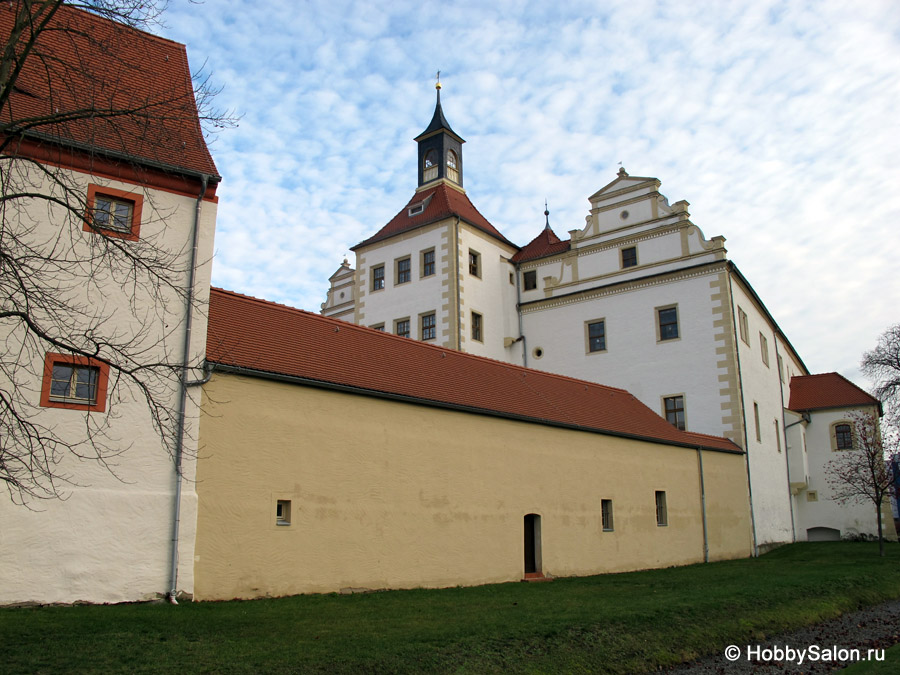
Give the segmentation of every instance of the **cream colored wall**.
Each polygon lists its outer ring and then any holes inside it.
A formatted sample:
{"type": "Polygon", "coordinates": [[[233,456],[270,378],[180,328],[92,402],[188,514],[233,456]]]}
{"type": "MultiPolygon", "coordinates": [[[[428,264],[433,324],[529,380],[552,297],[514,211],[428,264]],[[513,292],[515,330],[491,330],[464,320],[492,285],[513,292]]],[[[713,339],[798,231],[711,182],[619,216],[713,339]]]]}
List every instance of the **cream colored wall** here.
{"type": "MultiPolygon", "coordinates": [[[[43,354],[36,354],[32,368],[36,376],[16,384],[16,389],[34,407],[33,421],[52,427],[69,439],[84,438],[86,418],[108,426],[106,441],[123,454],[110,459],[110,471],[94,462],[67,456],[56,469],[72,481],[59,485],[67,500],[33,502],[30,509],[12,504],[4,494],[0,501],[0,604],[23,602],[115,602],[151,599],[169,590],[175,476],[172,460],[152,425],[147,407],[137,392],[123,388],[103,413],[39,407],[43,354]]],[[[141,239],[151,239],[160,247],[180,253],[179,264],[185,268],[191,248],[191,228],[197,199],[73,172],[70,179],[85,189],[90,182],[144,195],[141,239]]],[[[138,288],[137,309],[151,318],[145,334],[134,337],[134,346],[147,345],[147,360],[182,361],[185,306],[170,295],[170,304],[159,320],[138,288]]],[[[59,283],[71,283],[77,298],[111,315],[118,326],[117,337],[129,336],[139,326],[129,305],[134,288],[103,275],[101,267],[91,278],[93,285],[78,277],[59,283]]],[[[200,304],[194,313],[192,348],[193,361],[202,363],[206,338],[206,304],[208,300],[217,204],[204,201],[201,214],[201,235],[196,287],[200,304]]],[[[184,466],[178,590],[193,592],[193,554],[197,501],[194,486],[194,465],[189,459],[184,466]]],[[[78,222],[69,230],[64,215],[40,202],[30,212],[37,226],[35,237],[48,237],[62,231],[76,253],[85,254],[94,234],[82,231],[78,222]]],[[[189,399],[187,409],[186,455],[195,456],[199,406],[189,399]]],[[[174,411],[180,391],[174,378],[169,388],[156,394],[174,411]]],[[[177,283],[186,288],[187,274],[178,276],[177,283]]]]}
{"type": "MultiPolygon", "coordinates": [[[[554,575],[579,575],[692,563],[704,559],[697,451],[674,447],[225,374],[216,374],[204,388],[198,485],[200,507],[195,564],[195,598],[206,600],[370,588],[436,587],[512,581],[523,577],[523,518],[531,512],[541,515],[543,572],[554,575]],[[657,527],[654,491],[667,491],[669,526],[657,527]],[[275,501],[292,500],[292,525],[275,525],[275,501]],[[613,499],[615,531],[602,531],[601,499],[613,499]]],[[[704,452],[712,558],[740,557],[750,554],[749,514],[743,456],[704,452]]]]}

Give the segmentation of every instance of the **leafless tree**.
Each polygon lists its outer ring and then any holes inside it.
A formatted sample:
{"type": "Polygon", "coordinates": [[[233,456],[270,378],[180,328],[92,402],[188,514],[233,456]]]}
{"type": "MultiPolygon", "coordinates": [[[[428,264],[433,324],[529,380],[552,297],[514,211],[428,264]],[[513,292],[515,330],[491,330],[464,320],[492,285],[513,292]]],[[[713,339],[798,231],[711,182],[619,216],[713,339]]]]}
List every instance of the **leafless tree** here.
{"type": "MultiPolygon", "coordinates": [[[[0,475],[14,503],[64,496],[68,487],[79,482],[66,463],[71,456],[96,462],[115,473],[115,459],[130,446],[114,423],[123,408],[138,406],[148,415],[163,447],[173,453],[180,433],[176,394],[188,373],[183,364],[182,320],[190,299],[190,236],[176,249],[158,233],[135,238],[109,235],[116,214],[90,202],[83,177],[102,161],[126,167],[138,181],[151,170],[179,175],[178,157],[197,147],[198,119],[207,128],[233,124],[232,118],[210,108],[210,92],[205,80],[158,84],[149,89],[130,85],[146,79],[144,55],[134,49],[135,30],[157,23],[165,4],[154,0],[14,0],[0,4],[0,319],[0,475]],[[86,410],[77,413],[78,425],[62,425],[39,404],[45,353],[65,354],[109,370],[106,409],[102,415],[86,410]],[[68,169],[75,161],[83,166],[81,178],[68,169]]],[[[166,208],[152,203],[153,191],[143,190],[146,212],[165,220],[166,208]]]]}
{"type": "Polygon", "coordinates": [[[840,455],[826,465],[827,480],[832,490],[832,498],[841,504],[852,503],[871,503],[875,509],[877,517],[880,556],[884,556],[882,505],[889,497],[894,480],[893,472],[888,460],[888,450],[897,446],[897,440],[889,430],[883,432],[876,413],[856,413],[851,416],[852,449],[840,451],[840,455]]]}
{"type": "Polygon", "coordinates": [[[900,323],[888,328],[880,337],[876,348],[863,354],[862,371],[875,382],[876,388],[874,393],[885,405],[887,409],[887,416],[895,425],[900,423],[900,323]]]}

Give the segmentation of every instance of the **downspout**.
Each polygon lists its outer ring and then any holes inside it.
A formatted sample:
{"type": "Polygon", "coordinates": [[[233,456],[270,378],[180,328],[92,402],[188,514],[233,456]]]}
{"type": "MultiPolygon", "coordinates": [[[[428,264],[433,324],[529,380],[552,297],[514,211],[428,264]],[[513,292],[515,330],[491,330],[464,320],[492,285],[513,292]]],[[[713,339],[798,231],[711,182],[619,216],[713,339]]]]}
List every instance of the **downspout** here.
{"type": "MultiPolygon", "coordinates": [[[[736,322],[732,320],[733,342],[735,346],[735,353],[741,412],[741,421],[743,433],[745,460],[748,483],[748,494],[750,510],[752,539],[753,557],[758,557],[757,535],[752,493],[752,484],[749,460],[749,441],[745,416],[746,412],[741,371],[740,352],[738,330],[736,322]]],[[[729,309],[734,319],[734,305],[732,279],[729,271],[728,278],[729,301],[730,305],[729,309]]]]}
{"type": "Polygon", "coordinates": [[[709,555],[708,534],[706,509],[705,490],[702,453],[702,449],[698,447],[697,452],[699,470],[700,486],[701,508],[703,535],[703,542],[704,562],[709,563],[709,555]]]}
{"type": "Polygon", "coordinates": [[[461,342],[462,338],[461,315],[461,300],[460,277],[460,262],[459,237],[460,217],[457,216],[454,231],[454,261],[455,259],[454,279],[456,294],[457,341],[456,342],[456,351],[462,351],[461,342]]]}
{"type": "Polygon", "coordinates": [[[801,413],[801,419],[797,421],[787,425],[784,428],[786,433],[787,429],[799,424],[806,422],[808,425],[811,420],[810,416],[808,412],[801,413]]]}
{"type": "Polygon", "coordinates": [[[520,277],[518,265],[514,265],[514,270],[516,285],[517,300],[516,305],[518,323],[519,335],[522,342],[522,353],[523,367],[528,367],[527,354],[527,343],[523,329],[523,319],[521,309],[521,300],[520,277]]]}
{"type": "Polygon", "coordinates": [[[781,434],[782,438],[777,440],[784,449],[786,476],[788,487],[787,497],[789,502],[789,508],[791,517],[792,535],[792,542],[796,542],[796,528],[794,511],[790,485],[790,470],[786,430],[786,421],[784,415],[784,390],[782,378],[782,368],[783,364],[780,357],[778,345],[778,333],[773,331],[776,356],[776,365],[778,368],[778,384],[781,397],[781,411],[782,415],[781,434]]]}
{"type": "Polygon", "coordinates": [[[172,604],[176,604],[180,523],[181,499],[183,478],[182,473],[185,423],[188,388],[207,381],[211,375],[211,371],[207,373],[206,379],[196,382],[189,382],[188,378],[191,368],[190,360],[191,356],[190,351],[191,344],[195,278],[199,245],[200,219],[202,201],[207,189],[209,177],[205,174],[200,174],[201,185],[195,208],[192,237],[192,246],[188,281],[182,368],[175,455],[175,484],[170,575],[171,583],[167,599],[172,604]]]}

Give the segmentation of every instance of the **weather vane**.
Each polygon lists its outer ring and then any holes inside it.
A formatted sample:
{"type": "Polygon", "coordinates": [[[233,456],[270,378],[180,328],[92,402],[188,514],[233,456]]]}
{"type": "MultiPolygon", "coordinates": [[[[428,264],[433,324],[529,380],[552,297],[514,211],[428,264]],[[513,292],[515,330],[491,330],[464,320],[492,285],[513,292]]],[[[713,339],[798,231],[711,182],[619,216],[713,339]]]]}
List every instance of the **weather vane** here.
{"type": "Polygon", "coordinates": [[[437,81],[435,87],[437,90],[441,89],[440,76],[440,70],[438,70],[437,73],[437,81]]]}

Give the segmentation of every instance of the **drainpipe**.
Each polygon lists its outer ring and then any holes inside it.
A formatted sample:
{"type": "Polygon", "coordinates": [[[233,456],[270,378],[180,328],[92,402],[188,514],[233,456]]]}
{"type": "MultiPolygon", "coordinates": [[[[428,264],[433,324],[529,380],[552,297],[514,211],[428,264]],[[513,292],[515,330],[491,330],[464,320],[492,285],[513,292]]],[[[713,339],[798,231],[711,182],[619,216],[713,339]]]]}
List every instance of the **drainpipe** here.
{"type": "Polygon", "coordinates": [[[790,428],[798,424],[801,424],[805,422],[809,425],[811,418],[808,412],[801,413],[801,419],[797,421],[787,425],[784,427],[785,431],[790,428]]]}
{"type": "Polygon", "coordinates": [[[188,376],[191,369],[190,358],[195,278],[199,244],[200,219],[202,203],[208,184],[208,175],[200,174],[201,185],[195,208],[192,237],[192,245],[187,293],[184,343],[175,455],[175,485],[170,574],[171,584],[167,599],[172,604],[176,604],[180,521],[181,500],[183,479],[182,472],[185,425],[188,387],[208,381],[211,372],[207,372],[207,378],[198,382],[188,382],[188,376]]]}
{"type": "Polygon", "coordinates": [[[701,509],[703,532],[703,540],[704,562],[709,563],[709,553],[708,536],[704,478],[702,454],[702,449],[698,447],[697,452],[699,471],[700,487],[701,509]]]}
{"type": "Polygon", "coordinates": [[[791,518],[792,532],[792,542],[796,542],[796,527],[793,503],[794,500],[791,494],[790,481],[790,467],[789,463],[788,450],[784,412],[784,389],[782,379],[782,368],[783,364],[780,358],[778,343],[778,336],[777,332],[773,331],[776,357],[776,365],[778,368],[778,384],[781,397],[781,413],[782,417],[781,432],[782,438],[778,440],[784,450],[786,475],[788,486],[787,499],[788,497],[791,518]]]}
{"type": "Polygon", "coordinates": [[[520,278],[518,266],[515,264],[514,271],[516,282],[517,303],[516,304],[518,323],[519,333],[522,344],[522,353],[523,367],[528,367],[527,354],[527,343],[523,329],[523,319],[521,309],[521,299],[520,278]]]}
{"type": "MultiPolygon", "coordinates": [[[[748,496],[750,509],[753,552],[753,557],[758,557],[757,535],[752,493],[752,484],[749,460],[749,441],[745,416],[746,412],[741,371],[739,339],[737,325],[733,320],[733,339],[735,347],[735,353],[741,413],[741,424],[743,431],[746,470],[748,481],[748,496]]],[[[728,283],[730,310],[734,319],[734,304],[731,272],[728,276],[728,283]]]]}
{"type": "Polygon", "coordinates": [[[460,217],[457,216],[454,231],[454,254],[455,266],[454,264],[456,299],[457,335],[456,350],[461,351],[462,330],[461,323],[461,295],[460,282],[459,237],[460,217]]]}

